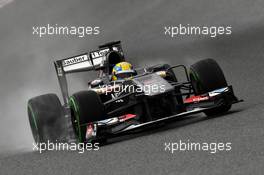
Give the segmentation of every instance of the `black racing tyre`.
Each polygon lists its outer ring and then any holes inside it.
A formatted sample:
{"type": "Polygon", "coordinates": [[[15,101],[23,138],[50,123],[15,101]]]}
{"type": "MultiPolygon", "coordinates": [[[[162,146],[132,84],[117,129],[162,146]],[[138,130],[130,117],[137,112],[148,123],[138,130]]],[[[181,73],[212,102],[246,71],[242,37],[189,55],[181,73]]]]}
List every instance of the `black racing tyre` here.
{"type": "Polygon", "coordinates": [[[63,134],[63,128],[64,120],[63,109],[60,102],[58,98],[55,94],[47,94],[39,96],[30,99],[28,102],[27,108],[29,120],[33,136],[36,143],[43,143],[52,142],[54,143],[58,141],[62,138],[63,134]]]}
{"type": "MultiPolygon", "coordinates": [[[[198,95],[206,93],[212,91],[216,89],[222,88],[227,86],[227,83],[224,75],[222,70],[216,61],[212,59],[205,59],[200,61],[190,66],[190,77],[191,83],[193,87],[195,95],[198,95]]],[[[231,108],[231,105],[227,104],[229,105],[223,105],[219,107],[208,110],[204,113],[208,116],[210,116],[226,112],[231,108]]]]}
{"type": "Polygon", "coordinates": [[[92,122],[101,120],[106,119],[106,115],[104,105],[101,100],[98,94],[94,91],[90,90],[91,91],[81,91],[76,93],[71,96],[69,102],[72,113],[72,120],[74,128],[75,131],[78,137],[78,141],[80,142],[84,142],[85,140],[85,134],[86,128],[85,124],[92,122]]]}

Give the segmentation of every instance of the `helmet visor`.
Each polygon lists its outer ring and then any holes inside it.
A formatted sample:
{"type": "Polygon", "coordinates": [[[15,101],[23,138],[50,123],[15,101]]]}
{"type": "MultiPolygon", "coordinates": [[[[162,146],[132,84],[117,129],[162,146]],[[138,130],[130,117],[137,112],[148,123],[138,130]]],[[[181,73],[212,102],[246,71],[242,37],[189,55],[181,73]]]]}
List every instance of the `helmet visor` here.
{"type": "Polygon", "coordinates": [[[131,73],[120,73],[116,75],[117,79],[124,79],[132,77],[134,75],[131,71],[131,73]]]}

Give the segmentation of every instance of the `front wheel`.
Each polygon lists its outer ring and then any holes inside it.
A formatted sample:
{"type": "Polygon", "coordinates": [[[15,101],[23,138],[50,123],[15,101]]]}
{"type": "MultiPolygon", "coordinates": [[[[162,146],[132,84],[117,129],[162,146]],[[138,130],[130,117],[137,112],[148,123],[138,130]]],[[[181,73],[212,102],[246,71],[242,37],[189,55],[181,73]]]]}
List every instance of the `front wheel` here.
{"type": "Polygon", "coordinates": [[[91,122],[98,121],[106,119],[106,116],[104,106],[99,96],[95,91],[90,90],[88,91],[81,91],[76,93],[71,96],[69,102],[72,113],[72,120],[75,132],[78,138],[79,143],[80,142],[84,142],[85,140],[85,135],[87,124],[91,122]]]}
{"type": "MultiPolygon", "coordinates": [[[[224,75],[222,70],[216,61],[212,59],[205,59],[205,60],[198,61],[198,62],[190,66],[190,75],[191,83],[193,87],[195,95],[199,95],[205,93],[218,89],[222,88],[227,87],[227,83],[224,75]]],[[[208,117],[209,116],[220,114],[226,112],[231,109],[231,105],[229,104],[223,104],[222,106],[207,110],[205,113],[208,117]]]]}

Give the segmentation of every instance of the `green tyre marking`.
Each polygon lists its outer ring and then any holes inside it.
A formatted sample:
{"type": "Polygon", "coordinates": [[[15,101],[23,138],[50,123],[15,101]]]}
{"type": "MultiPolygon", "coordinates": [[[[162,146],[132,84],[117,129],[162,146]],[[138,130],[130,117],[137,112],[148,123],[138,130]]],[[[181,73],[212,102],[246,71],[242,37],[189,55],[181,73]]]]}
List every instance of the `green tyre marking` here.
{"type": "Polygon", "coordinates": [[[34,124],[34,125],[38,132],[38,125],[37,127],[36,117],[35,113],[34,113],[32,108],[30,104],[28,104],[28,109],[29,107],[30,112],[32,115],[33,120],[34,124]]]}
{"type": "Polygon", "coordinates": [[[190,71],[190,75],[192,75],[192,76],[197,82],[198,87],[201,89],[202,89],[201,81],[200,80],[197,74],[191,70],[190,71]]]}
{"type": "MultiPolygon", "coordinates": [[[[34,126],[33,127],[35,128],[35,132],[34,129],[32,131],[33,137],[35,141],[35,142],[39,142],[40,140],[39,130],[36,119],[36,115],[33,110],[33,109],[30,104],[28,104],[28,108],[31,115],[29,117],[32,119],[33,119],[34,126]],[[37,137],[36,135],[37,133],[37,137]]],[[[31,119],[30,121],[30,125],[32,128],[32,121],[31,119]]]]}
{"type": "Polygon", "coordinates": [[[79,108],[75,101],[74,97],[72,95],[70,98],[70,106],[74,108],[74,113],[77,120],[78,139],[79,142],[82,142],[82,136],[80,124],[80,119],[79,108]]]}

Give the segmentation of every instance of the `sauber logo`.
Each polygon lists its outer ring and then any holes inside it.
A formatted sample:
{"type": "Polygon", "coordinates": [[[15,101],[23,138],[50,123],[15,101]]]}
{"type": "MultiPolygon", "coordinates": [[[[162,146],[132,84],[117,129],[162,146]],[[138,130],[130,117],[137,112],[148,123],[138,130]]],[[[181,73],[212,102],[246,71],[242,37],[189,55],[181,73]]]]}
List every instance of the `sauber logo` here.
{"type": "Polygon", "coordinates": [[[88,56],[85,54],[86,55],[82,55],[80,56],[71,58],[63,61],[63,66],[67,66],[75,64],[86,61],[88,60],[88,56]]]}

